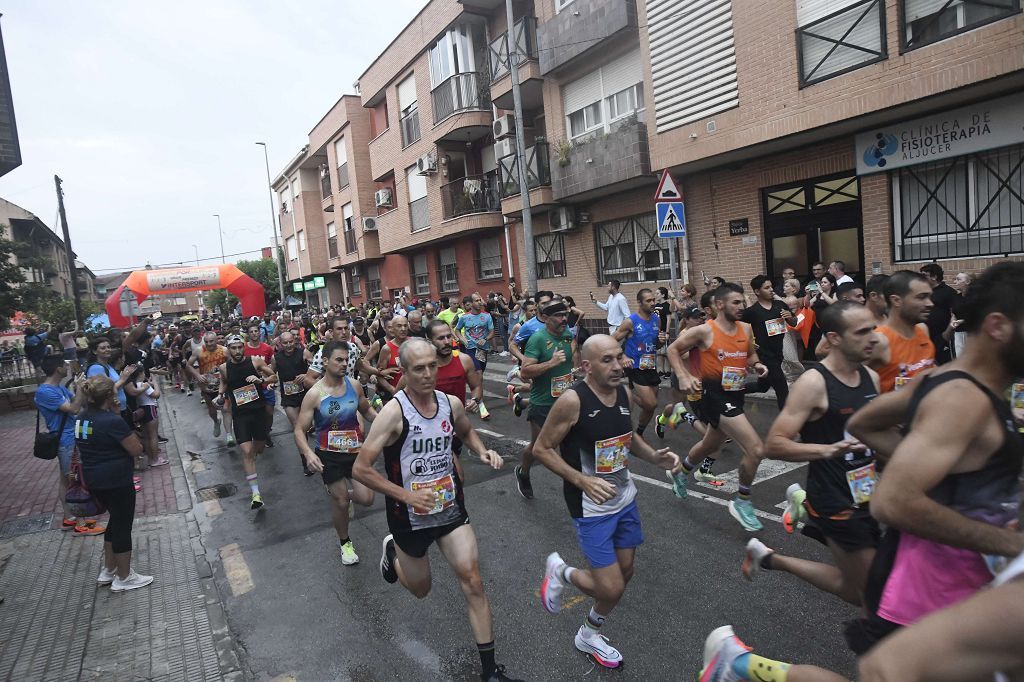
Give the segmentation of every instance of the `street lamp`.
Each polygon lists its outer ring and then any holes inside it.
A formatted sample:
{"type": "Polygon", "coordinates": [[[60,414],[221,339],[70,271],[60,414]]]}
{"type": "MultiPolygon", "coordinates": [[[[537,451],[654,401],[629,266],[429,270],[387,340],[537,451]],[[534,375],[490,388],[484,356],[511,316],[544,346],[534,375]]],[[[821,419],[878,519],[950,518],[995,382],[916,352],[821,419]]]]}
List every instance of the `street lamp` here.
{"type": "Polygon", "coordinates": [[[223,238],[222,230],[221,225],[221,216],[218,214],[213,214],[213,216],[217,218],[218,222],[218,230],[220,239],[220,243],[222,258],[222,263],[226,263],[224,251],[223,238]]]}
{"type": "Polygon", "coordinates": [[[285,291],[283,274],[281,268],[279,252],[280,251],[274,196],[269,168],[269,160],[266,142],[256,142],[255,144],[263,147],[268,188],[268,192],[270,197],[271,221],[274,248],[273,259],[277,269],[280,298],[280,302],[283,310],[285,305],[285,291]]]}

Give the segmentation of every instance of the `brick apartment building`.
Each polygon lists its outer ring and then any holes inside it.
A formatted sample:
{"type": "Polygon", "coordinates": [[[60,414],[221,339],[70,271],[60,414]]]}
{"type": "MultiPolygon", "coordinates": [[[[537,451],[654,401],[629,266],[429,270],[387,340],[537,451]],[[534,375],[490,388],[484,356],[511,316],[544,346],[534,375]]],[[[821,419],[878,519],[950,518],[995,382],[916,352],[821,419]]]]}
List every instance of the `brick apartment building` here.
{"type": "Polygon", "coordinates": [[[620,279],[629,298],[640,287],[669,281],[669,249],[677,249],[681,281],[699,282],[703,274],[744,282],[762,271],[775,277],[788,265],[805,277],[814,261],[844,260],[853,275],[864,277],[937,259],[948,272],[979,270],[994,260],[1024,254],[1024,22],[1020,0],[689,0],[537,0],[516,3],[511,48],[521,55],[523,122],[535,240],[523,244],[518,175],[509,115],[512,105],[504,2],[499,0],[432,0],[359,77],[359,95],[345,95],[310,133],[310,143],[277,179],[290,283],[324,275],[317,301],[388,299],[398,291],[428,297],[505,289],[511,275],[523,281],[526,248],[536,255],[539,288],[571,293],[581,304],[608,279],[620,279]],[[685,196],[688,240],[660,240],[652,201],[658,173],[670,167],[685,196]]]}

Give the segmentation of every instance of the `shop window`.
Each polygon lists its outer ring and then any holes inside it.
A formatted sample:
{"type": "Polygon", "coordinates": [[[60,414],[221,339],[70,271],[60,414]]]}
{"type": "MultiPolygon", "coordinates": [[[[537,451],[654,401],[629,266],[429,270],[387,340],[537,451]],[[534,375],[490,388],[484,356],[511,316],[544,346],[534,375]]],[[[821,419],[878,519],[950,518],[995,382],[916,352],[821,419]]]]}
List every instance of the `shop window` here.
{"type": "Polygon", "coordinates": [[[917,48],[1010,16],[1021,12],[1021,0],[902,0],[902,45],[905,50],[917,48]]]}
{"type": "Polygon", "coordinates": [[[797,2],[799,80],[802,87],[831,78],[887,58],[884,0],[832,0],[828,2],[797,2]]]}
{"type": "Polygon", "coordinates": [[[544,279],[567,276],[564,249],[564,240],[562,234],[548,234],[535,237],[535,258],[537,266],[537,278],[544,279]]]}
{"type": "Polygon", "coordinates": [[[599,266],[598,277],[601,283],[614,278],[624,282],[636,282],[664,280],[669,278],[669,252],[673,240],[658,238],[655,214],[651,213],[617,221],[597,225],[599,266]]]}

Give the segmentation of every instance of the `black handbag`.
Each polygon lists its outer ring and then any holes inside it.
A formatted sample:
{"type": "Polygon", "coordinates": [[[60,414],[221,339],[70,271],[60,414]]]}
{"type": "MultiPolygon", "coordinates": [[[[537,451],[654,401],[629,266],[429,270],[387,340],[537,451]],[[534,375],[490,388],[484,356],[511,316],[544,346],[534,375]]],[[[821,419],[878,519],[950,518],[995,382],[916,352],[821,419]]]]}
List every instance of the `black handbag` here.
{"type": "Polygon", "coordinates": [[[36,430],[33,452],[33,455],[40,459],[47,460],[51,460],[57,457],[59,449],[61,437],[68,417],[68,412],[63,412],[59,429],[55,432],[40,432],[39,428],[40,418],[40,413],[37,409],[36,430]]]}

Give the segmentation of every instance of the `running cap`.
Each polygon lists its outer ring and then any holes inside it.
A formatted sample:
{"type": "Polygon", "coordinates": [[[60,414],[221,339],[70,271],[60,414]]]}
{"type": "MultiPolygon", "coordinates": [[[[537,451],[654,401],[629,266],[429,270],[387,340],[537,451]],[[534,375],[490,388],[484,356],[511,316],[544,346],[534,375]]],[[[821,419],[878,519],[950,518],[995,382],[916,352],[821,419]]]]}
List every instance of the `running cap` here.
{"type": "Polygon", "coordinates": [[[241,336],[237,334],[233,334],[226,339],[225,344],[228,346],[236,344],[243,344],[245,343],[241,336]]]}
{"type": "Polygon", "coordinates": [[[560,301],[552,301],[542,309],[541,313],[544,315],[550,315],[564,313],[568,313],[568,308],[563,301],[559,300],[560,301]]]}

